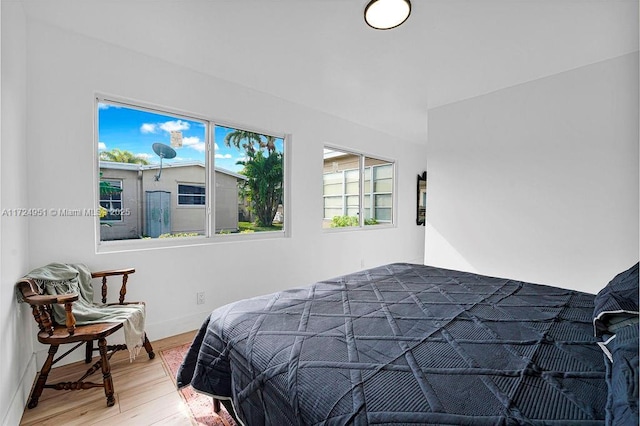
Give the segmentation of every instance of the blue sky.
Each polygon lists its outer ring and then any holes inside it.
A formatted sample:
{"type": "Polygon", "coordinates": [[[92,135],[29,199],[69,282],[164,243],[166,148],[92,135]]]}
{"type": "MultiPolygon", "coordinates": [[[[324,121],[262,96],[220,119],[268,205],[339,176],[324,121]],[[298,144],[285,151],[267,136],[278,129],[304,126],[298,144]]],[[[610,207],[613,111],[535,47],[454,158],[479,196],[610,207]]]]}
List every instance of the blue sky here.
{"type": "MultiPolygon", "coordinates": [[[[187,119],[104,103],[98,103],[98,135],[99,151],[117,149],[129,151],[138,156],[145,158],[150,164],[159,163],[159,158],[152,149],[152,145],[157,142],[171,146],[171,131],[180,131],[182,135],[182,147],[175,147],[176,157],[170,160],[164,159],[163,163],[172,163],[186,161],[199,161],[205,164],[206,146],[206,131],[205,122],[187,119]]],[[[243,167],[234,163],[244,159],[244,150],[239,150],[234,147],[227,147],[224,143],[224,136],[235,129],[215,125],[214,139],[215,153],[215,166],[237,172],[243,167]]],[[[283,152],[283,140],[279,137],[276,142],[277,151],[283,152]]]]}

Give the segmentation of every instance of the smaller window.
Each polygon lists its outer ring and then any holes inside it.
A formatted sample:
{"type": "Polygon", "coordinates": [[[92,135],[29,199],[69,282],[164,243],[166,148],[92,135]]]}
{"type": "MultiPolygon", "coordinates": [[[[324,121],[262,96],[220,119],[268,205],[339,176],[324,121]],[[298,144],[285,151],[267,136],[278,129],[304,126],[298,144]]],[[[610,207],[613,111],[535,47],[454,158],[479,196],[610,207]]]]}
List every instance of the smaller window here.
{"type": "Polygon", "coordinates": [[[122,201],[122,180],[101,179],[100,184],[100,205],[103,210],[101,213],[101,221],[110,222],[122,221],[123,206],[122,201]]]}
{"type": "Polygon", "coordinates": [[[206,199],[206,193],[204,185],[187,184],[178,184],[178,206],[204,206],[206,199]]]}
{"type": "Polygon", "coordinates": [[[386,224],[393,224],[394,189],[394,161],[375,158],[361,154],[325,147],[324,151],[323,186],[323,228],[350,227],[357,227],[386,224]]]}

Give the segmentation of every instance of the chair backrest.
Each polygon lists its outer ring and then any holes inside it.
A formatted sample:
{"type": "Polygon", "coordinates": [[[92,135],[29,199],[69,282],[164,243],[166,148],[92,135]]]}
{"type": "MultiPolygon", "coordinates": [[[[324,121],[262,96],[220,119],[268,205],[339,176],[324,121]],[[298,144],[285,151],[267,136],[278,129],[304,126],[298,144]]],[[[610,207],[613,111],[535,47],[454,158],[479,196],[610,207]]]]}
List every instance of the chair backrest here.
{"type": "Polygon", "coordinates": [[[55,325],[66,325],[72,335],[75,328],[75,319],[71,311],[71,304],[78,299],[78,294],[50,295],[44,294],[34,280],[27,278],[21,278],[16,285],[21,300],[27,303],[31,306],[33,316],[40,330],[52,335],[54,330],[55,325]],[[65,306],[66,318],[65,324],[57,324],[53,314],[53,304],[61,304],[65,306]]]}

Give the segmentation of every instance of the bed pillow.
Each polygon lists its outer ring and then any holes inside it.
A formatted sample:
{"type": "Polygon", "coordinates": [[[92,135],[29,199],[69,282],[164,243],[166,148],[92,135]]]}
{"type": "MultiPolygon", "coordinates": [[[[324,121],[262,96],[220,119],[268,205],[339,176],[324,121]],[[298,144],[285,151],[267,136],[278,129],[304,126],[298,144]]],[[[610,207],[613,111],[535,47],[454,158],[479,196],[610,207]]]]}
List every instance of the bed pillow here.
{"type": "Polygon", "coordinates": [[[606,334],[615,334],[616,327],[624,326],[624,320],[637,320],[639,312],[638,303],[639,295],[638,297],[639,263],[614,277],[597,295],[594,302],[594,328],[596,336],[602,336],[606,334]]]}
{"type": "Polygon", "coordinates": [[[608,392],[606,408],[606,425],[638,425],[639,412],[638,405],[639,394],[638,389],[639,360],[638,353],[639,344],[638,303],[638,263],[628,270],[617,275],[596,297],[594,303],[594,327],[596,336],[600,337],[603,341],[598,343],[605,353],[606,374],[605,378],[608,388],[608,392]]]}

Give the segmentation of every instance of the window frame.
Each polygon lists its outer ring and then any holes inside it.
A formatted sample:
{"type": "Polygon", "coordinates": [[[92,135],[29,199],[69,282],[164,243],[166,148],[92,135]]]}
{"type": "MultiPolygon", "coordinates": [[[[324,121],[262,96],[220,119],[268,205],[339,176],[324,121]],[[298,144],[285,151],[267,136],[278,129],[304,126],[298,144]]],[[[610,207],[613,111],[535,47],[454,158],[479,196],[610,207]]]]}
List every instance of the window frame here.
{"type": "MultiPolygon", "coordinates": [[[[323,149],[341,152],[345,154],[350,154],[358,157],[359,169],[345,169],[339,172],[343,174],[342,185],[342,210],[345,215],[347,211],[346,199],[347,197],[345,186],[346,186],[345,172],[351,170],[359,170],[359,203],[358,226],[335,227],[323,227],[323,232],[342,232],[360,230],[383,229],[388,228],[397,227],[397,211],[398,207],[397,198],[397,160],[391,159],[387,157],[376,155],[338,146],[339,145],[324,144],[323,149]],[[371,198],[370,203],[373,203],[373,197],[379,193],[373,192],[373,167],[383,166],[384,165],[391,165],[392,190],[391,195],[391,221],[380,221],[375,225],[365,225],[365,197],[370,194],[371,198]],[[371,168],[371,175],[370,192],[365,194],[365,169],[371,168]],[[373,159],[383,162],[383,164],[366,166],[366,159],[373,159]]],[[[332,219],[324,217],[325,213],[324,201],[327,197],[324,192],[324,162],[323,165],[323,177],[321,186],[323,201],[322,222],[332,219]]],[[[368,208],[373,212],[373,204],[368,208]]],[[[330,195],[332,196],[337,198],[339,195],[330,195]]]]}
{"type": "Polygon", "coordinates": [[[206,184],[195,183],[191,183],[178,181],[176,184],[176,204],[178,208],[207,208],[207,188],[206,184]],[[201,194],[196,194],[180,193],[180,187],[182,186],[200,187],[204,189],[204,192],[201,194]],[[200,197],[204,200],[202,204],[190,203],[180,203],[180,197],[183,196],[200,197]]]}
{"type": "MultiPolygon", "coordinates": [[[[119,190],[121,190],[120,195],[120,200],[102,199],[99,193],[99,200],[98,204],[101,208],[103,202],[107,202],[111,204],[115,201],[120,203],[120,209],[119,219],[109,219],[99,218],[100,222],[104,224],[108,224],[113,225],[125,223],[124,222],[123,214],[124,210],[124,201],[122,196],[123,186],[123,178],[100,178],[98,182],[108,182],[112,184],[117,181],[119,190]]],[[[109,211],[109,209],[106,210],[109,211]]]]}
{"type": "Polygon", "coordinates": [[[394,165],[393,163],[386,163],[382,164],[365,166],[365,171],[370,168],[371,172],[370,192],[364,192],[363,197],[370,196],[370,201],[369,206],[364,206],[365,211],[368,208],[372,212],[374,212],[378,209],[391,209],[391,220],[384,220],[376,218],[377,222],[388,223],[393,223],[393,213],[395,204],[394,199],[394,187],[393,182],[395,181],[395,177],[393,173],[394,165]],[[391,176],[392,182],[392,186],[391,191],[375,191],[375,168],[391,166],[392,172],[391,176]],[[390,195],[392,200],[392,205],[389,207],[378,207],[375,201],[377,195],[390,195]]]}
{"type": "MultiPolygon", "coordinates": [[[[94,202],[99,206],[100,196],[98,188],[100,179],[99,138],[99,110],[98,105],[102,103],[159,114],[166,115],[181,119],[200,121],[205,123],[206,152],[205,159],[205,205],[179,205],[176,190],[176,204],[178,208],[199,208],[204,207],[206,216],[205,235],[159,239],[160,238],[120,240],[101,240],[100,221],[98,217],[95,226],[96,253],[137,251],[160,248],[216,244],[230,242],[285,238],[291,238],[291,193],[291,158],[292,134],[262,129],[249,125],[234,123],[206,115],[182,111],[175,108],[151,104],[152,103],[123,98],[119,96],[95,93],[93,105],[94,123],[93,147],[94,167],[94,202]],[[237,129],[282,139],[283,159],[283,209],[284,223],[281,231],[272,231],[249,233],[219,234],[215,232],[215,206],[216,170],[214,146],[215,126],[237,129]]],[[[176,184],[194,184],[185,182],[176,182],[176,184]]]]}

